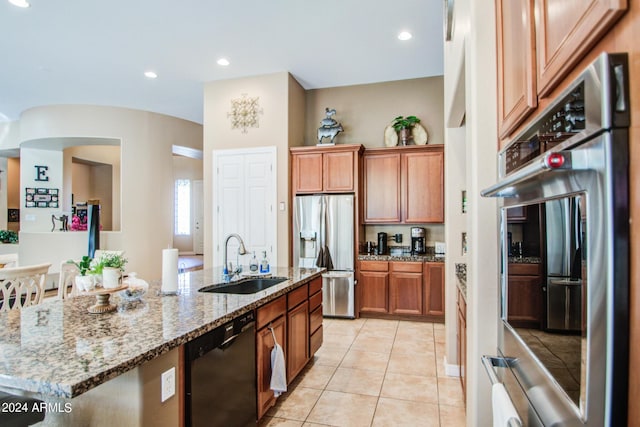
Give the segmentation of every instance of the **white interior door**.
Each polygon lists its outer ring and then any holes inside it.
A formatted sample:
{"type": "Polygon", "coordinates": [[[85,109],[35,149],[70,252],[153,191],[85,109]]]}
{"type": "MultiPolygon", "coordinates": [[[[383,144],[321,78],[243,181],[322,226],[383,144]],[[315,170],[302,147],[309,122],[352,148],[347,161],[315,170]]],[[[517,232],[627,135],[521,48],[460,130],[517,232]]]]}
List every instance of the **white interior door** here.
{"type": "Polygon", "coordinates": [[[192,194],[193,200],[193,245],[194,253],[200,255],[204,253],[204,220],[203,189],[203,180],[197,180],[193,182],[192,194]]]}
{"type": "Polygon", "coordinates": [[[262,147],[253,149],[225,150],[216,150],[213,154],[214,191],[213,198],[214,213],[213,248],[213,266],[223,266],[224,239],[231,233],[238,233],[244,241],[248,254],[242,257],[237,256],[238,242],[234,239],[230,240],[228,250],[228,260],[234,264],[247,265],[254,250],[259,260],[262,256],[262,251],[266,251],[271,264],[275,265],[277,258],[277,218],[275,209],[276,201],[276,147],[262,147]]]}

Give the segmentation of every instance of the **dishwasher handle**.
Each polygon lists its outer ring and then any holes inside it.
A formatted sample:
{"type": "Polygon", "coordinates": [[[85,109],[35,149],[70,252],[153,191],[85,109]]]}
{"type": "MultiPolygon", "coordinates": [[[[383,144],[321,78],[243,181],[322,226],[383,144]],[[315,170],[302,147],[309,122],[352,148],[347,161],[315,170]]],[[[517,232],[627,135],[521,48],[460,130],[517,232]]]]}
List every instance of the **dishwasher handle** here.
{"type": "Polygon", "coordinates": [[[255,322],[252,322],[245,324],[238,333],[233,334],[227,337],[225,337],[225,339],[218,347],[219,349],[224,350],[230,347],[239,336],[255,326],[255,322]]]}

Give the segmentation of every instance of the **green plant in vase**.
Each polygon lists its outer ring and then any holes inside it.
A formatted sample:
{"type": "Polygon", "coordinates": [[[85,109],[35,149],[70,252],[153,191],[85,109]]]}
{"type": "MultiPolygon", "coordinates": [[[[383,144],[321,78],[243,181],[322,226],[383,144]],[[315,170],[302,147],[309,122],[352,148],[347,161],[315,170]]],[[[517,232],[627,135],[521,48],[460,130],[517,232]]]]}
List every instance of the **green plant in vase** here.
{"type": "Polygon", "coordinates": [[[402,145],[407,145],[409,141],[412,137],[412,130],[414,126],[418,123],[420,123],[420,119],[413,115],[408,117],[399,116],[394,119],[392,125],[394,129],[398,132],[402,145]]]}
{"type": "Polygon", "coordinates": [[[100,257],[95,265],[94,272],[102,274],[102,283],[104,288],[118,288],[121,274],[124,270],[124,267],[128,261],[124,255],[116,253],[105,253],[100,257]]]}

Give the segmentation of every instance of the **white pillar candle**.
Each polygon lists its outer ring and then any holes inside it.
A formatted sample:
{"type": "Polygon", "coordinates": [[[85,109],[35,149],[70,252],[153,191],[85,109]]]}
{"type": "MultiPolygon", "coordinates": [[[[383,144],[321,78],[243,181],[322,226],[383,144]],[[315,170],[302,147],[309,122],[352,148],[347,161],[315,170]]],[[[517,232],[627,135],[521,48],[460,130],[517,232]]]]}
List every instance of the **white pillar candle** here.
{"type": "Polygon", "coordinates": [[[163,249],[162,264],[162,280],[161,291],[164,293],[175,293],[178,289],[178,249],[163,249]]]}

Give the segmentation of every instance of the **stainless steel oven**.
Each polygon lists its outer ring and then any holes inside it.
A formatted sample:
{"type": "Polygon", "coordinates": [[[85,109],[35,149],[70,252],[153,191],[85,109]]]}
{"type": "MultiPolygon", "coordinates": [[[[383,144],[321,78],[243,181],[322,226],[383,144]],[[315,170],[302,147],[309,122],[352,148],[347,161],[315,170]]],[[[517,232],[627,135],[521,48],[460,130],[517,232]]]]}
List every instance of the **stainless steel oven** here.
{"type": "Polygon", "coordinates": [[[488,359],[493,366],[490,377],[503,383],[524,426],[621,426],[627,424],[629,244],[628,135],[629,119],[627,54],[603,54],[499,153],[499,183],[481,192],[484,197],[501,197],[501,252],[500,311],[497,355],[488,359]],[[537,247],[537,254],[519,254],[518,260],[509,255],[509,237],[524,240],[522,248],[537,247]],[[535,212],[533,225],[522,219],[518,230],[509,219],[514,217],[515,210],[535,212]],[[515,276],[525,259],[537,265],[528,276],[515,276]],[[527,238],[541,241],[537,246],[527,244],[527,238]],[[522,311],[528,316],[514,316],[522,311]]]}

